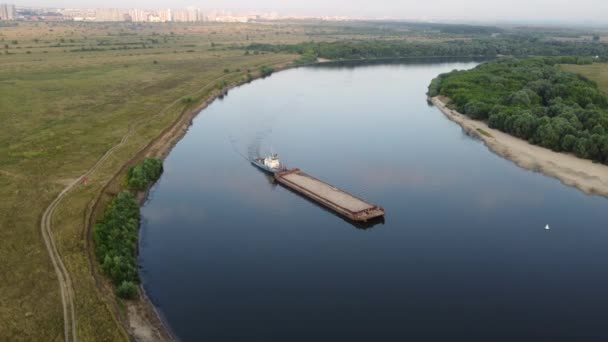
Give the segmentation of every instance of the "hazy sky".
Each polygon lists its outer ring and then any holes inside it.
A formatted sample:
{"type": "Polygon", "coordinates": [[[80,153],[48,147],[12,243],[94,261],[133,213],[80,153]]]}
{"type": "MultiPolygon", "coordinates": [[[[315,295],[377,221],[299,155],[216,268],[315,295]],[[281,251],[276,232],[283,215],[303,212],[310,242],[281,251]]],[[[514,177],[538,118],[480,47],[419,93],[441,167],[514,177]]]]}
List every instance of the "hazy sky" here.
{"type": "Polygon", "coordinates": [[[407,18],[449,19],[453,18],[469,20],[492,21],[566,21],[583,23],[589,21],[600,23],[608,21],[608,0],[440,0],[275,0],[130,0],[6,0],[0,0],[2,2],[12,2],[18,5],[54,7],[132,7],[151,8],[170,7],[174,8],[192,6],[204,8],[212,8],[254,10],[273,10],[285,14],[329,15],[384,16],[407,18]]]}

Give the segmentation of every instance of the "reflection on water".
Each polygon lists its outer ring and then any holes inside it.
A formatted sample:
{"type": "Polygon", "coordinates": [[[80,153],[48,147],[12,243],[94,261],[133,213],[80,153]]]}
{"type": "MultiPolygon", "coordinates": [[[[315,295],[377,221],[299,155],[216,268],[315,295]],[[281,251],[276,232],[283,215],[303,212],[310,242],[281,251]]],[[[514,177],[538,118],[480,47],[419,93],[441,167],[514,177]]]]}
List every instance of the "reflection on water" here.
{"type": "Polygon", "coordinates": [[[296,341],[507,340],[606,339],[603,314],[608,304],[608,265],[606,199],[585,195],[550,178],[521,169],[489,152],[481,143],[463,134],[459,127],[427,104],[425,93],[429,81],[439,73],[475,66],[475,62],[413,61],[375,65],[334,65],[285,71],[234,90],[222,101],[217,101],[198,116],[186,137],[177,145],[165,163],[165,172],[143,211],[140,252],[141,273],[146,289],[182,341],[296,341]],[[276,184],[246,160],[251,156],[266,154],[277,151],[289,167],[295,167],[386,209],[386,221],[365,229],[276,184]]]}

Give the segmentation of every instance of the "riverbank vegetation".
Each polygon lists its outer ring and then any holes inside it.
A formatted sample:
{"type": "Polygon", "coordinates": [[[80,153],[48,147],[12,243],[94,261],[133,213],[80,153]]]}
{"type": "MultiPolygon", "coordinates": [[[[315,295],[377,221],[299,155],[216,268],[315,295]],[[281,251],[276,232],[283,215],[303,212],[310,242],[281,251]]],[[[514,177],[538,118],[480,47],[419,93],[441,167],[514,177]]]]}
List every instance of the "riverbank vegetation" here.
{"type": "MultiPolygon", "coordinates": [[[[103,271],[110,278],[116,289],[116,294],[123,299],[133,299],[137,296],[139,280],[137,265],[138,236],[140,220],[140,208],[136,198],[131,191],[121,191],[111,202],[105,211],[102,219],[94,227],[93,237],[95,244],[95,253],[103,271]]],[[[127,186],[135,193],[139,191],[145,191],[159,179],[163,170],[162,160],[154,158],[147,158],[140,163],[130,168],[127,173],[127,186]]]]}
{"type": "Polygon", "coordinates": [[[123,191],[110,203],[102,219],[94,228],[94,236],[96,256],[105,274],[110,278],[117,289],[117,295],[126,299],[133,299],[137,294],[137,286],[139,279],[137,264],[137,246],[140,217],[140,209],[135,197],[129,191],[123,191]]]}
{"type": "Polygon", "coordinates": [[[163,167],[162,160],[154,158],[147,158],[141,163],[129,169],[127,176],[127,184],[130,189],[136,191],[144,191],[157,181],[160,177],[163,171],[163,167]]]}
{"type": "Polygon", "coordinates": [[[474,69],[466,71],[454,71],[434,79],[429,87],[429,96],[444,96],[450,98],[452,106],[458,111],[474,119],[487,121],[489,126],[555,151],[572,153],[579,157],[608,164],[608,97],[598,87],[596,83],[582,76],[562,70],[556,63],[570,62],[577,64],[586,64],[588,59],[555,59],[549,58],[515,59],[509,58],[482,64],[474,69]]]}

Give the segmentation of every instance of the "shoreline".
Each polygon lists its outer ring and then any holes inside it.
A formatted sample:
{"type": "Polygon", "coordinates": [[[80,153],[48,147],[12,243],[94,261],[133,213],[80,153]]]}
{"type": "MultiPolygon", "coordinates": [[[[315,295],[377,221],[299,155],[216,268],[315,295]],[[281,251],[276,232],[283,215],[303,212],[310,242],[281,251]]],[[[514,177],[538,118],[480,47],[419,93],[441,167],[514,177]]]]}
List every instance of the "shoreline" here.
{"type": "Polygon", "coordinates": [[[532,145],[526,141],[495,129],[490,128],[485,122],[474,120],[458,112],[447,107],[449,99],[439,96],[430,99],[434,106],[438,109],[450,120],[460,125],[465,133],[482,141],[489,150],[502,157],[513,162],[518,166],[524,169],[540,173],[557,179],[565,185],[574,187],[586,194],[608,197],[608,166],[603,164],[595,163],[589,160],[579,158],[573,155],[553,151],[537,145],[532,145]]]}
{"type": "MultiPolygon", "coordinates": [[[[172,124],[168,126],[137,152],[114,174],[97,195],[91,205],[84,232],[89,261],[100,292],[112,297],[109,307],[131,338],[136,341],[175,341],[176,337],[161,311],[151,301],[142,284],[138,286],[140,290],[139,298],[131,302],[125,302],[124,311],[119,310],[118,301],[110,284],[100,270],[94,255],[92,236],[93,229],[100,212],[104,211],[106,207],[100,207],[105,196],[111,195],[117,190],[123,190],[121,183],[121,177],[129,168],[145,158],[151,157],[158,158],[164,161],[174,147],[186,134],[196,116],[216,100],[227,95],[229,91],[258,79],[265,78],[261,75],[256,75],[251,80],[238,82],[223,89],[213,91],[208,97],[203,99],[196,105],[183,111],[172,124]]],[[[276,69],[273,73],[300,66],[291,64],[292,60],[288,60],[272,66],[276,69]]],[[[141,206],[147,201],[150,189],[137,195],[141,206]]]]}

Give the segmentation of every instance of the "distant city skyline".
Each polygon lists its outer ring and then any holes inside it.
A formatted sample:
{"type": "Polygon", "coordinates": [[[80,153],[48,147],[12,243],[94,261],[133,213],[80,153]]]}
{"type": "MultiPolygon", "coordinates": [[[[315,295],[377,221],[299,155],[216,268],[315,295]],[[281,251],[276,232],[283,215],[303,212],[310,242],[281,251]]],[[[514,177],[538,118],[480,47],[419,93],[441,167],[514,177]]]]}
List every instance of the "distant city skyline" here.
{"type": "Polygon", "coordinates": [[[298,1],[264,0],[253,1],[249,0],[177,0],[173,1],[153,0],[134,0],[130,1],[110,0],[95,0],[86,2],[74,0],[16,0],[9,2],[19,6],[92,8],[98,7],[135,8],[185,8],[189,7],[214,8],[247,11],[257,10],[264,11],[276,11],[284,15],[335,16],[381,17],[424,20],[456,20],[486,22],[559,22],[597,24],[605,23],[605,15],[608,11],[608,1],[598,0],[516,0],[506,1],[484,0],[429,0],[422,2],[418,0],[316,0],[298,1]]]}

